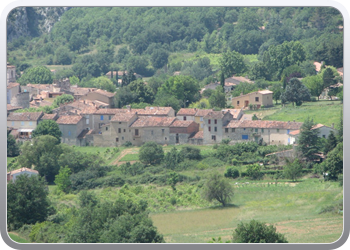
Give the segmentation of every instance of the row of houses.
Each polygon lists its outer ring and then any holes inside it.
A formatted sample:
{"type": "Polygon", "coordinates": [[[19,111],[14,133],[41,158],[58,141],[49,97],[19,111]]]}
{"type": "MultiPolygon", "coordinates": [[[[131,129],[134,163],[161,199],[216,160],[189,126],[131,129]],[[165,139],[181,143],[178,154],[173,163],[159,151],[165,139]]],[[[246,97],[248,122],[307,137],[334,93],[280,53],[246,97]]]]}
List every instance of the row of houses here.
{"type": "MultiPolygon", "coordinates": [[[[41,121],[49,119],[56,121],[62,133],[62,143],[80,146],[92,145],[99,146],[120,146],[129,141],[134,145],[139,146],[148,141],[154,141],[160,144],[183,144],[187,143],[200,145],[220,143],[224,139],[228,139],[234,142],[254,141],[256,142],[263,141],[268,144],[294,144],[303,123],[292,121],[294,122],[270,121],[252,120],[252,116],[244,114],[243,109],[224,109],[220,111],[187,108],[180,109],[177,113],[170,107],[147,107],[143,109],[132,109],[129,105],[126,109],[100,108],[85,100],[78,100],[55,109],[53,114],[46,114],[42,112],[26,113],[16,113],[10,112],[7,118],[7,127],[16,138],[22,140],[30,139],[33,131],[41,121]]],[[[320,124],[317,128],[319,128],[321,137],[327,138],[331,130],[335,132],[334,128],[320,124]]]]}

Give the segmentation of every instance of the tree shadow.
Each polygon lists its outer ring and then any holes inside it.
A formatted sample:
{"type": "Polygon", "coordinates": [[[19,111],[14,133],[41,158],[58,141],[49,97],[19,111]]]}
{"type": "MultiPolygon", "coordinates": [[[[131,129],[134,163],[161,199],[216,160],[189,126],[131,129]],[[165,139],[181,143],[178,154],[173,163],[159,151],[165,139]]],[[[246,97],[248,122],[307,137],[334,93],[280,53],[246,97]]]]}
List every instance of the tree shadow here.
{"type": "Polygon", "coordinates": [[[239,205],[231,204],[227,204],[223,207],[222,205],[213,206],[209,207],[209,209],[222,210],[232,208],[240,208],[240,207],[239,205]]]}

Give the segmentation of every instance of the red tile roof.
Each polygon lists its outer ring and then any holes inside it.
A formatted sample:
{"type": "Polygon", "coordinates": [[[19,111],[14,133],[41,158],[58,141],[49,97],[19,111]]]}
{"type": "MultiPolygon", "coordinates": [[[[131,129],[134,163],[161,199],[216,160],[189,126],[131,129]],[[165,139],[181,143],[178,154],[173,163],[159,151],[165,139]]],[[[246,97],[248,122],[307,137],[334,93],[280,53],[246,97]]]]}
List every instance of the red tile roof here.
{"type": "Polygon", "coordinates": [[[113,116],[111,120],[112,121],[123,122],[127,122],[135,116],[135,113],[127,112],[123,113],[119,113],[113,116]]]}
{"type": "Polygon", "coordinates": [[[58,114],[56,113],[54,114],[44,114],[41,118],[41,120],[55,120],[57,118],[58,114]]]}
{"type": "Polygon", "coordinates": [[[7,118],[8,121],[38,121],[41,117],[43,114],[43,112],[33,112],[17,113],[11,112],[7,118]]]}
{"type": "Polygon", "coordinates": [[[133,127],[168,127],[177,119],[174,117],[140,117],[130,126],[133,127]]]}
{"type": "Polygon", "coordinates": [[[182,116],[193,116],[197,113],[197,109],[195,108],[181,108],[177,113],[177,115],[182,116]]]}
{"type": "Polygon", "coordinates": [[[95,92],[108,97],[111,98],[109,97],[114,97],[115,95],[115,93],[113,93],[100,89],[98,89],[93,92],[95,92]]]}
{"type": "Polygon", "coordinates": [[[31,172],[34,173],[38,174],[40,173],[36,170],[31,169],[23,167],[23,168],[18,169],[11,171],[7,172],[7,174],[11,174],[11,175],[25,171],[31,172]]]}
{"type": "Polygon", "coordinates": [[[229,124],[225,127],[228,128],[264,128],[285,129],[290,129],[295,130],[300,129],[300,128],[303,123],[299,122],[293,122],[273,121],[253,120],[242,120],[236,121],[238,120],[233,120],[229,122],[229,124]]]}
{"type": "Polygon", "coordinates": [[[198,109],[196,114],[194,115],[197,117],[203,117],[212,111],[214,110],[210,109],[198,109]]]}
{"type": "MultiPolygon", "coordinates": [[[[328,127],[322,124],[316,124],[316,125],[311,128],[313,129],[317,129],[323,127],[328,127]]],[[[300,132],[300,130],[296,130],[289,133],[291,135],[298,135],[300,132]]]]}
{"type": "Polygon", "coordinates": [[[116,109],[106,108],[102,108],[104,109],[99,109],[94,112],[94,114],[99,115],[114,115],[120,113],[125,113],[129,111],[126,109],[116,109]]]}
{"type": "Polygon", "coordinates": [[[227,111],[212,111],[210,112],[206,115],[203,117],[206,119],[222,119],[227,111]]]}
{"type": "Polygon", "coordinates": [[[12,106],[11,104],[7,104],[7,111],[18,110],[18,109],[22,109],[24,107],[16,106],[12,106]]]}
{"type": "Polygon", "coordinates": [[[221,111],[227,111],[231,113],[234,119],[238,119],[237,118],[242,111],[241,109],[224,109],[221,111]]]}
{"type": "Polygon", "coordinates": [[[62,115],[64,116],[60,116],[56,122],[59,124],[66,125],[73,125],[78,123],[82,118],[82,116],[78,115],[62,115]]]}
{"type": "Polygon", "coordinates": [[[186,121],[180,120],[176,120],[169,126],[172,127],[187,127],[191,125],[191,124],[196,122],[192,121],[186,121]]]}
{"type": "Polygon", "coordinates": [[[11,84],[10,82],[7,86],[7,90],[8,89],[19,86],[21,84],[13,82],[11,84]]]}
{"type": "Polygon", "coordinates": [[[194,136],[189,139],[203,139],[204,136],[202,135],[204,134],[203,131],[198,131],[194,136]]]}
{"type": "Polygon", "coordinates": [[[169,115],[170,112],[174,110],[173,109],[172,107],[147,107],[144,109],[132,109],[132,111],[136,111],[138,115],[147,115],[160,116],[164,116],[169,115]]]}

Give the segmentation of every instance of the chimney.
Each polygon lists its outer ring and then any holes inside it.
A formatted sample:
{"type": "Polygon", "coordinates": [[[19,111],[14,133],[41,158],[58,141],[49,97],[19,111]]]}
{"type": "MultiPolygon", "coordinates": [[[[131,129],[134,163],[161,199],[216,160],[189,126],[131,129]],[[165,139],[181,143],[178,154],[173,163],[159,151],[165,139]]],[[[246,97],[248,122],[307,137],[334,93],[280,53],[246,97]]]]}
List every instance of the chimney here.
{"type": "Polygon", "coordinates": [[[131,112],[131,105],[128,105],[126,106],[128,111],[131,112]]]}

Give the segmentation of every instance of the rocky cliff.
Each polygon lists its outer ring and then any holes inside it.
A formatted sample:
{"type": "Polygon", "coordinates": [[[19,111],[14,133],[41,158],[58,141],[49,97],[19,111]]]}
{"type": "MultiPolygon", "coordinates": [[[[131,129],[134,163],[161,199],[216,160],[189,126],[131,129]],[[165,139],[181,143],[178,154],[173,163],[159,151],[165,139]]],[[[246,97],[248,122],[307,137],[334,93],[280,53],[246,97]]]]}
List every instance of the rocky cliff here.
{"type": "Polygon", "coordinates": [[[12,10],[9,14],[7,18],[7,41],[11,41],[21,36],[29,36],[33,37],[38,36],[44,33],[48,33],[56,22],[60,20],[60,18],[64,12],[72,7],[19,7],[12,10]]]}

